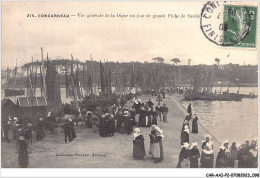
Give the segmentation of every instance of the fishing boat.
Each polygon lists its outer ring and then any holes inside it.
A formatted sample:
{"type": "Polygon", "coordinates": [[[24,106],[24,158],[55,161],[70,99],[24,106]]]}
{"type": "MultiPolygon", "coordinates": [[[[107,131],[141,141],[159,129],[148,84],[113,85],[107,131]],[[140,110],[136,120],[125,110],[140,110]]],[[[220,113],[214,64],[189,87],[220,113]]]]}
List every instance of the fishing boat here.
{"type": "Polygon", "coordinates": [[[4,88],[5,96],[6,97],[17,96],[21,95],[25,95],[25,90],[21,89],[16,89],[16,83],[17,67],[17,58],[16,61],[15,74],[14,85],[13,83],[13,88],[9,88],[8,87],[9,80],[10,72],[7,68],[7,74],[8,72],[7,77],[7,87],[5,90],[4,88]]]}
{"type": "Polygon", "coordinates": [[[258,96],[253,92],[249,92],[249,94],[245,94],[233,93],[227,93],[223,92],[223,93],[228,94],[232,96],[234,96],[238,95],[241,99],[246,98],[257,98],[258,96]]]}
{"type": "Polygon", "coordinates": [[[236,78],[235,80],[238,86],[238,88],[237,93],[229,93],[229,89],[231,85],[232,82],[230,82],[228,87],[226,91],[223,92],[223,94],[228,94],[232,96],[237,96],[237,94],[240,98],[244,99],[242,98],[257,98],[257,95],[253,92],[249,92],[249,94],[241,94],[239,93],[240,89],[240,82],[239,78],[236,78]]]}
{"type": "Polygon", "coordinates": [[[219,92],[218,94],[216,90],[214,94],[212,91],[214,78],[214,70],[208,71],[208,70],[207,66],[203,66],[202,65],[201,70],[199,75],[194,77],[193,85],[192,88],[194,89],[190,90],[185,90],[184,93],[184,100],[189,100],[187,101],[194,100],[198,100],[217,101],[240,101],[242,100],[242,96],[239,94],[234,93],[222,92],[222,83],[224,83],[220,81],[217,83],[221,84],[221,87],[219,92]]]}
{"type": "Polygon", "coordinates": [[[207,93],[190,93],[186,92],[184,95],[184,99],[187,100],[200,100],[217,101],[241,101],[242,97],[241,96],[237,94],[225,93],[221,94],[207,93]]]}

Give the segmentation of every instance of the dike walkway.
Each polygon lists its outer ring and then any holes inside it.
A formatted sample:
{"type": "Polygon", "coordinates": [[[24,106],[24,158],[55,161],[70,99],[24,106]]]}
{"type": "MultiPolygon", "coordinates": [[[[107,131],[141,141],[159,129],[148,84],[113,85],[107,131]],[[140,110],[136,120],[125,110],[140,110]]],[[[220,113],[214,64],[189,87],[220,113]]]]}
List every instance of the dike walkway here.
{"type": "MultiPolygon", "coordinates": [[[[167,123],[163,123],[162,121],[158,121],[158,125],[162,129],[165,136],[163,140],[164,154],[164,160],[160,163],[154,163],[149,154],[149,139],[150,127],[140,128],[145,139],[146,156],[144,160],[135,160],[132,158],[133,150],[133,135],[121,134],[116,133],[114,137],[100,137],[98,133],[93,133],[93,129],[82,126],[75,126],[77,137],[70,143],[64,145],[64,134],[62,129],[58,128],[54,134],[47,133],[43,141],[36,141],[35,136],[36,134],[33,135],[33,142],[32,146],[33,152],[29,156],[29,168],[176,168],[178,161],[179,154],[181,150],[180,137],[182,125],[184,119],[186,115],[186,109],[179,104],[177,94],[172,96],[167,96],[162,102],[168,106],[169,110],[167,123]]],[[[2,142],[2,168],[11,168],[19,167],[18,162],[18,155],[15,151],[15,142],[13,139],[10,143],[2,142]]],[[[190,143],[197,141],[200,152],[201,152],[201,145],[205,134],[210,133],[199,123],[199,133],[197,134],[190,133],[190,143]]],[[[137,98],[141,98],[144,103],[151,99],[155,107],[157,103],[156,97],[141,96],[137,98]]],[[[215,157],[216,157],[220,145],[218,141],[213,137],[215,157]]],[[[133,101],[129,101],[126,105],[126,107],[131,107],[133,101]]]]}

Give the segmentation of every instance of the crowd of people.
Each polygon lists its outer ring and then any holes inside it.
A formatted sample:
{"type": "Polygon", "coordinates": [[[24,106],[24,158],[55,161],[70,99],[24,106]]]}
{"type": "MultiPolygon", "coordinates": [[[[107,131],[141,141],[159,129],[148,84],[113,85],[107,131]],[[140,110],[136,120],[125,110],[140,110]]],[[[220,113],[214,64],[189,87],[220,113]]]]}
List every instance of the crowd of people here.
{"type": "Polygon", "coordinates": [[[11,141],[9,140],[15,140],[16,149],[16,153],[18,153],[18,162],[21,168],[27,168],[27,167],[29,164],[29,158],[28,154],[32,152],[32,125],[29,120],[25,120],[23,123],[22,120],[16,117],[12,118],[9,116],[8,115],[8,120],[6,123],[4,132],[2,132],[4,140],[5,138],[8,143],[11,141]]]}
{"type": "Polygon", "coordinates": [[[210,141],[210,137],[208,134],[206,137],[206,141],[203,142],[201,147],[202,151],[199,151],[197,142],[189,144],[188,142],[183,143],[179,156],[179,160],[177,168],[214,168],[232,168],[236,167],[241,168],[258,168],[258,153],[257,138],[253,139],[250,144],[249,140],[241,144],[237,148],[236,142],[232,142],[231,146],[229,148],[229,141],[225,140],[220,147],[217,156],[214,154],[213,147],[213,142],[210,141]],[[214,161],[215,155],[216,157],[215,167],[214,165],[214,161]]]}
{"type": "MultiPolygon", "coordinates": [[[[143,160],[147,154],[145,150],[144,137],[141,133],[141,127],[149,127],[151,131],[149,135],[150,143],[149,154],[156,164],[164,160],[163,141],[164,136],[162,130],[158,125],[159,121],[167,122],[167,115],[169,110],[166,104],[160,104],[162,99],[158,93],[157,98],[158,103],[155,108],[151,99],[144,103],[141,99],[133,99],[133,104],[131,108],[126,108],[123,103],[118,102],[106,107],[100,108],[90,111],[84,108],[80,110],[79,114],[73,118],[64,119],[58,123],[55,115],[50,111],[45,118],[40,118],[36,125],[36,141],[44,140],[46,129],[49,129],[51,133],[54,133],[56,128],[61,127],[64,131],[64,138],[66,144],[76,138],[75,125],[79,125],[79,116],[82,116],[82,125],[89,129],[92,128],[94,133],[98,134],[102,137],[112,137],[116,133],[129,135],[133,132],[133,159],[143,160]]],[[[215,164],[215,168],[234,168],[236,164],[240,168],[254,168],[258,166],[258,148],[257,139],[248,140],[238,146],[234,141],[230,146],[229,141],[225,140],[219,149],[219,151],[216,155],[213,150],[213,143],[210,135],[205,135],[205,139],[199,147],[197,142],[190,143],[190,134],[199,134],[198,121],[198,115],[192,113],[191,103],[188,105],[186,117],[184,119],[180,135],[181,149],[177,168],[213,168],[215,164]]],[[[15,116],[13,119],[9,117],[5,125],[5,129],[2,133],[7,142],[15,138],[16,145],[16,151],[19,155],[18,160],[20,167],[25,168],[29,165],[29,158],[28,154],[32,152],[32,147],[33,127],[29,120],[23,121],[15,116]]]]}
{"type": "Polygon", "coordinates": [[[190,122],[192,122],[192,133],[198,133],[198,123],[197,125],[198,119],[197,114],[192,114],[191,104],[188,105],[187,111],[187,115],[184,120],[181,132],[181,150],[179,156],[179,160],[176,168],[214,168],[215,164],[215,168],[233,168],[236,166],[239,168],[258,168],[258,149],[257,138],[252,139],[251,142],[248,140],[238,146],[237,146],[236,142],[232,142],[231,147],[228,140],[224,140],[219,149],[219,152],[214,156],[212,137],[209,135],[205,135],[205,139],[202,143],[201,148],[202,150],[200,154],[199,148],[197,142],[189,143],[190,129],[190,122]],[[216,160],[214,165],[214,160],[215,156],[216,156],[216,160]]]}

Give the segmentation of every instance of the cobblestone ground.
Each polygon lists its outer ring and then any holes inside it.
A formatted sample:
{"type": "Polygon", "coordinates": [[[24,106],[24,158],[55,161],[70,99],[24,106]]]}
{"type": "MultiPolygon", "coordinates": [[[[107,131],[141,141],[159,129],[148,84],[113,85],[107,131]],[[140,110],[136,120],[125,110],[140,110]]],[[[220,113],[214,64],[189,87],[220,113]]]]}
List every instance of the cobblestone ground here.
{"type": "MultiPolygon", "coordinates": [[[[163,129],[164,135],[163,145],[164,149],[164,160],[160,163],[154,163],[149,155],[149,138],[150,128],[140,128],[145,139],[145,146],[147,155],[144,160],[134,160],[132,157],[133,144],[132,146],[132,135],[122,134],[116,134],[112,137],[100,137],[97,133],[93,133],[91,127],[90,129],[83,126],[75,126],[77,138],[70,143],[64,145],[64,134],[62,129],[58,128],[54,134],[47,133],[43,141],[35,141],[35,133],[32,147],[33,151],[29,156],[29,168],[175,168],[177,164],[180,150],[180,133],[183,121],[187,111],[178,103],[179,96],[178,94],[171,96],[166,96],[162,103],[166,103],[169,109],[167,124],[159,120],[158,126],[163,129]]],[[[18,155],[15,151],[15,142],[13,139],[10,143],[2,142],[2,151],[1,149],[2,165],[3,168],[14,168],[19,167],[18,162],[18,155]]],[[[190,134],[190,142],[197,141],[199,146],[204,139],[203,135],[208,132],[203,126],[199,125],[199,134],[190,134]]],[[[146,102],[150,98],[156,104],[156,98],[141,96],[142,101],[146,102]]],[[[215,158],[219,147],[219,142],[214,139],[215,145],[215,158]]],[[[133,102],[129,101],[127,107],[131,106],[133,102]]]]}

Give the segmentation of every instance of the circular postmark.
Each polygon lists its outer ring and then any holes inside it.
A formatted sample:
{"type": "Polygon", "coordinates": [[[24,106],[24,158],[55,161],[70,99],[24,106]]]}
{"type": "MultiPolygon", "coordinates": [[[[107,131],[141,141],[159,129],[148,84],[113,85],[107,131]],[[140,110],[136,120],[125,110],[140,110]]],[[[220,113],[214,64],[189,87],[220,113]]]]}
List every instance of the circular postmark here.
{"type": "Polygon", "coordinates": [[[246,36],[249,32],[250,26],[251,21],[250,14],[247,7],[243,5],[237,5],[227,4],[227,2],[222,2],[212,1],[214,2],[208,1],[204,6],[201,12],[200,23],[200,27],[205,37],[210,41],[218,45],[223,46],[233,46],[240,43],[246,36]]]}

